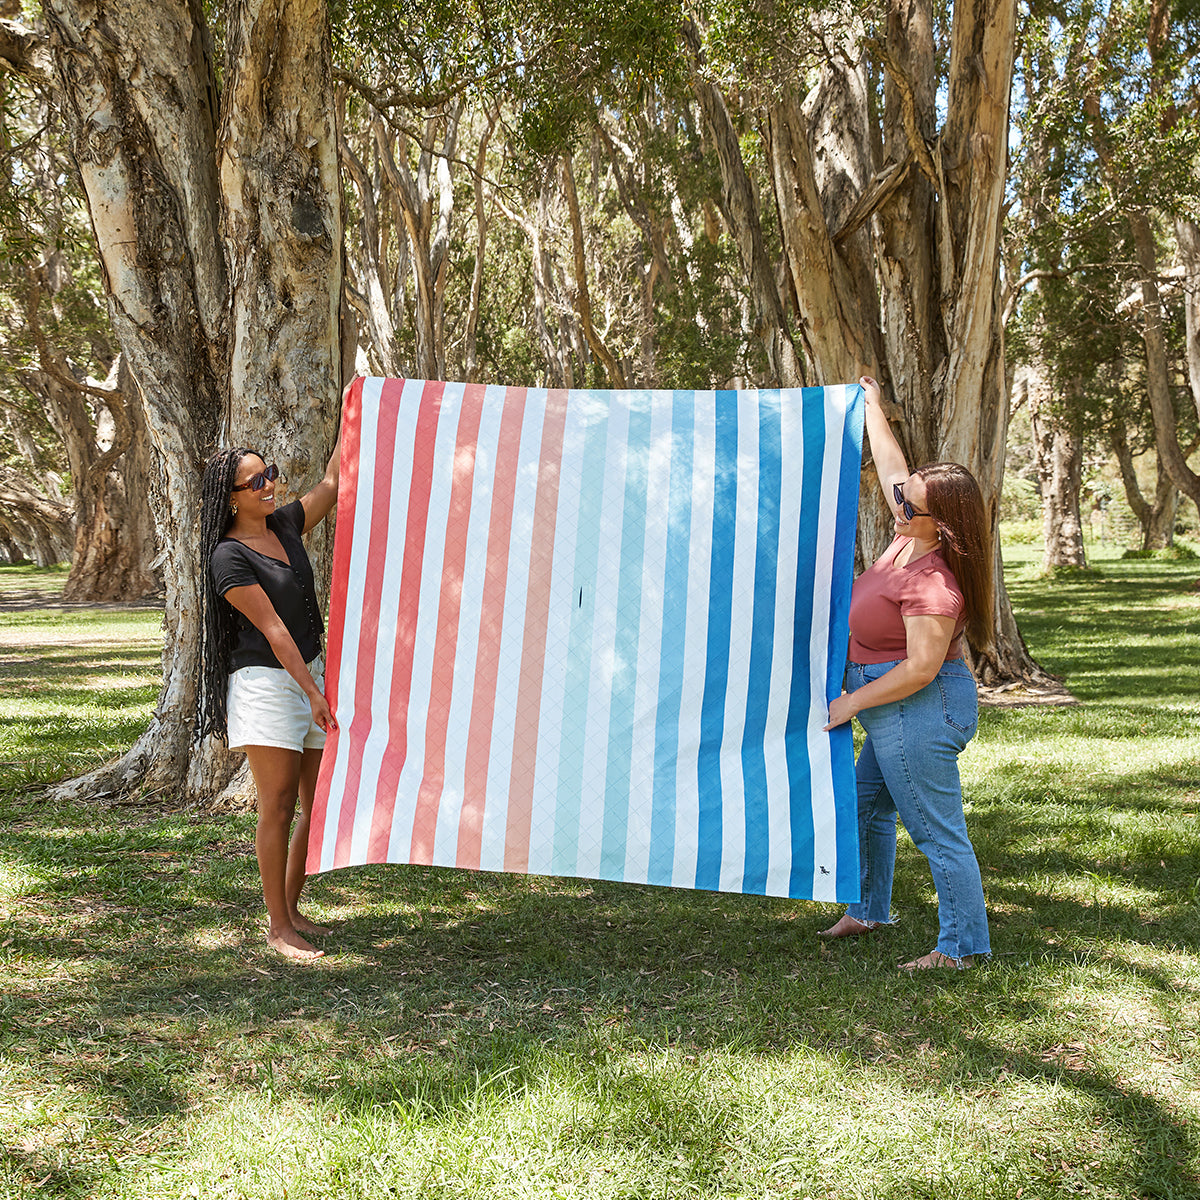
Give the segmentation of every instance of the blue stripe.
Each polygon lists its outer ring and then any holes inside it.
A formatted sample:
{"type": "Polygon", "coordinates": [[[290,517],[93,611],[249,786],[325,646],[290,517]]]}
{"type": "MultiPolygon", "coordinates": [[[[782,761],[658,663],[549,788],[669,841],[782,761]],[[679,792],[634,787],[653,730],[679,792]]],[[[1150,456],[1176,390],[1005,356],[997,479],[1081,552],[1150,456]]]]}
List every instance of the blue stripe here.
{"type": "Polygon", "coordinates": [[[622,523],[612,686],[599,877],[619,881],[625,878],[634,725],[643,576],[651,420],[648,393],[627,394],[629,413],[624,501],[622,523]]]}
{"type": "MultiPolygon", "coordinates": [[[[845,671],[849,637],[848,617],[853,575],[853,560],[858,511],[864,411],[862,387],[853,388],[845,418],[839,473],[830,603],[830,632],[828,646],[827,701],[840,694],[845,671]]],[[[859,847],[856,796],[851,796],[846,803],[835,803],[837,865],[835,878],[836,896],[859,900],[859,847]]],[[[853,778],[854,770],[853,734],[850,723],[830,731],[833,780],[853,778]]]]}
{"type": "Polygon", "coordinates": [[[577,538],[573,568],[572,609],[567,655],[567,674],[563,702],[558,795],[556,803],[552,874],[569,876],[576,874],[585,754],[595,598],[595,584],[599,547],[608,426],[607,412],[587,394],[572,394],[571,400],[583,406],[586,424],[577,523],[577,538]]]}
{"type": "Polygon", "coordinates": [[[722,796],[720,772],[721,744],[724,730],[732,613],[732,602],[737,500],[737,461],[738,451],[737,392],[728,390],[715,393],[716,421],[715,470],[706,669],[702,706],[698,774],[699,807],[696,888],[719,889],[722,852],[722,796]]]}
{"type": "Polygon", "coordinates": [[[780,517],[779,505],[782,481],[780,392],[776,390],[758,393],[759,441],[758,504],[753,606],[746,722],[741,750],[744,785],[745,855],[742,892],[765,894],[769,857],[769,817],[766,770],[765,733],[769,705],[773,652],[780,517]]]}
{"type": "Polygon", "coordinates": [[[817,531],[825,437],[823,388],[803,388],[803,466],[793,641],[792,684],[785,738],[790,793],[791,861],[789,896],[811,897],[814,868],[814,833],[811,768],[808,757],[807,734],[811,697],[811,672],[810,667],[817,531]]]}
{"type": "Polygon", "coordinates": [[[654,770],[648,882],[667,886],[674,881],[677,763],[680,713],[683,688],[692,507],[695,412],[694,391],[674,391],[672,401],[671,440],[667,531],[663,597],[663,626],[660,656],[659,689],[655,735],[654,770]]]}

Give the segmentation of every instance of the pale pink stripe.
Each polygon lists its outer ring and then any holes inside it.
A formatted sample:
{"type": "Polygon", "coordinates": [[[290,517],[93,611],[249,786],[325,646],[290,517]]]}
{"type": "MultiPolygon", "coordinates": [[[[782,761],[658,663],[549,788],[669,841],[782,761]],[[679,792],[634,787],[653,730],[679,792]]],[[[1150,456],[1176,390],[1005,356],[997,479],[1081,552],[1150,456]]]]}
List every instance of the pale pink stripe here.
{"type": "MultiPolygon", "coordinates": [[[[383,385],[375,445],[365,449],[375,459],[375,469],[370,528],[364,585],[356,616],[360,624],[358,665],[354,686],[353,711],[346,735],[348,763],[338,823],[333,866],[349,865],[358,799],[361,785],[361,771],[364,748],[372,726],[373,717],[371,701],[374,684],[375,656],[373,652],[381,602],[388,530],[388,514],[399,397],[391,380],[383,385]]],[[[341,629],[338,640],[340,651],[341,629]]]]}
{"type": "Polygon", "coordinates": [[[480,865],[482,833],[504,611],[512,518],[526,391],[523,387],[506,390],[497,450],[475,678],[466,752],[463,799],[455,865],[477,869],[480,865]]]}
{"type": "Polygon", "coordinates": [[[475,459],[485,391],[484,385],[470,385],[464,390],[456,438],[432,671],[432,682],[426,724],[424,768],[415,809],[409,863],[432,863],[440,799],[444,785],[447,728],[449,724],[473,482],[475,459]]]}
{"type": "MultiPolygon", "coordinates": [[[[399,780],[407,755],[407,729],[413,666],[413,650],[417,628],[420,587],[432,481],[435,441],[444,387],[442,382],[426,382],[422,393],[414,437],[407,522],[399,594],[393,600],[398,609],[394,650],[395,661],[388,710],[389,734],[380,770],[365,862],[386,862],[399,780]]],[[[381,503],[390,504],[390,496],[381,503]]]]}
{"type": "Polygon", "coordinates": [[[525,873],[528,869],[533,793],[537,756],[537,742],[550,600],[561,460],[568,393],[560,389],[547,395],[537,483],[521,668],[515,719],[513,755],[509,789],[504,860],[504,871],[525,873]]]}
{"type": "MultiPolygon", "coordinates": [[[[362,378],[353,382],[345,399],[342,412],[342,454],[335,533],[326,661],[326,695],[332,711],[336,713],[347,599],[347,582],[351,558],[358,477],[362,387],[362,378]]],[[[331,775],[338,751],[340,731],[335,729],[327,740],[317,781],[305,871],[312,874],[320,869],[331,775]]],[[[339,813],[339,829],[346,805],[343,799],[343,808],[339,813]]]]}

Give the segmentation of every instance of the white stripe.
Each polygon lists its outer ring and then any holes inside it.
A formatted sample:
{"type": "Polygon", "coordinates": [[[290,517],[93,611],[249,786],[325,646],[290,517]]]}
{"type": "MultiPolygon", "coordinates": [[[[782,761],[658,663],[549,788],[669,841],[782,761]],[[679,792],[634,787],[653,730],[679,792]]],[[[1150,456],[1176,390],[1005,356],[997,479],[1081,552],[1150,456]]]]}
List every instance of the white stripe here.
{"type": "Polygon", "coordinates": [[[575,595],[574,580],[579,505],[586,432],[585,407],[572,392],[566,411],[560,470],[544,672],[542,688],[537,760],[533,795],[529,853],[529,872],[549,874],[552,866],[560,779],[560,762],[563,727],[563,707],[569,664],[567,653],[575,595]]]}
{"type": "Polygon", "coordinates": [[[632,882],[646,882],[649,871],[656,729],[662,636],[672,439],[673,392],[656,391],[650,395],[650,429],[647,456],[647,479],[641,585],[641,599],[630,771],[629,815],[626,839],[625,880],[632,882]]]}
{"type": "Polygon", "coordinates": [[[603,394],[609,406],[600,523],[599,552],[595,580],[595,603],[590,654],[589,687],[585,742],[586,750],[582,783],[577,876],[592,879],[599,875],[602,851],[612,695],[616,656],[615,639],[628,441],[629,413],[624,394],[614,392],[603,394]]]}
{"type": "Polygon", "coordinates": [[[745,823],[745,783],[742,760],[742,747],[746,718],[754,611],[759,474],[758,392],[737,392],[737,480],[733,577],[729,655],[722,741],[721,768],[722,800],[720,890],[742,891],[746,848],[745,823]]]}
{"type": "Polygon", "coordinates": [[[814,830],[813,900],[835,900],[837,866],[836,817],[833,802],[832,764],[829,735],[823,731],[828,712],[826,700],[830,604],[844,422],[851,391],[849,387],[829,387],[824,389],[826,435],[820,494],[811,650],[812,693],[808,725],[808,742],[813,794],[812,798],[814,830]]]}
{"type": "Polygon", "coordinates": [[[484,814],[481,870],[503,870],[516,708],[520,687],[520,676],[528,593],[532,528],[541,438],[544,425],[544,392],[541,406],[536,395],[527,395],[521,431],[516,471],[498,671],[488,769],[487,801],[484,814]]]}
{"type": "Polygon", "coordinates": [[[782,462],[774,640],[771,668],[771,687],[764,741],[767,767],[769,853],[766,891],[768,895],[788,896],[791,873],[791,798],[786,756],[785,734],[790,704],[794,646],[795,599],[797,587],[799,538],[803,487],[803,404],[800,389],[787,389],[780,393],[781,419],[780,453],[782,462]]]}
{"type": "MultiPolygon", "coordinates": [[[[445,485],[453,456],[463,391],[462,384],[445,384],[436,427],[431,469],[434,485],[431,489],[425,528],[406,726],[406,753],[398,782],[387,854],[388,862],[408,862],[410,857],[415,809],[425,762],[425,734],[431,687],[442,571],[451,488],[445,485]]],[[[400,601],[400,581],[397,573],[394,596],[397,612],[400,601]]],[[[397,502],[400,481],[395,479],[391,500],[397,502]]],[[[410,467],[408,486],[420,486],[410,467]]],[[[394,625],[390,642],[393,651],[397,651],[394,625]]]]}
{"type": "Polygon", "coordinates": [[[672,882],[675,886],[694,887],[698,854],[699,795],[697,774],[707,647],[715,471],[715,392],[707,391],[695,394],[692,503],[688,564],[686,631],[676,777],[675,849],[672,882]]]}

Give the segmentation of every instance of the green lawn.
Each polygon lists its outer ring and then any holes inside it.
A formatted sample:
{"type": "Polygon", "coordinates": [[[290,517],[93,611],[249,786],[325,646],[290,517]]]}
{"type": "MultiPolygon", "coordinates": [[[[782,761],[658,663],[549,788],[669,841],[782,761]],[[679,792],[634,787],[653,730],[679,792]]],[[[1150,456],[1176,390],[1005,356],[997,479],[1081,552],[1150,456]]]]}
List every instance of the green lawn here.
{"type": "MultiPolygon", "coordinates": [[[[0,1196],[123,1197],[863,1197],[1004,1200],[1064,1196],[1194,1200],[1200,1193],[1200,598],[1200,563],[1098,558],[1095,571],[1047,582],[1014,553],[1007,581],[1030,649],[1081,701],[1075,708],[988,709],[962,768],[993,921],[993,961],[965,974],[901,977],[894,964],[934,945],[937,915],[926,865],[903,838],[894,899],[903,923],[868,943],[824,945],[813,936],[834,915],[830,906],[572,881],[396,867],[347,869],[312,881],[312,910],[340,924],[317,965],[290,966],[265,949],[250,819],[138,807],[57,809],[35,800],[28,787],[100,760],[132,738],[153,704],[159,613],[30,609],[0,614],[0,1196]]],[[[0,569],[0,596],[20,586],[0,569]]]]}

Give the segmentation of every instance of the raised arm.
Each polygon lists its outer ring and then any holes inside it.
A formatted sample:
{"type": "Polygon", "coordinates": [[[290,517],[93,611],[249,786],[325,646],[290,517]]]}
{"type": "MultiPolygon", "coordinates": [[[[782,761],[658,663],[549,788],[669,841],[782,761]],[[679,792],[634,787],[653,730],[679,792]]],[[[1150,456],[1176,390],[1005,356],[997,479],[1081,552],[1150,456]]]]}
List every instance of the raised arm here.
{"type": "MultiPolygon", "coordinates": [[[[339,482],[342,429],[339,421],[338,438],[322,479],[300,499],[305,513],[303,533],[307,533],[324,519],[336,504],[339,482]]],[[[343,405],[351,384],[348,384],[341,395],[343,405]]]]}
{"type": "Polygon", "coordinates": [[[893,485],[907,481],[910,473],[904,454],[892,431],[882,406],[880,387],[875,378],[865,375],[858,380],[865,393],[865,421],[867,434],[878,478],[886,502],[894,514],[898,507],[894,499],[893,485]]]}

